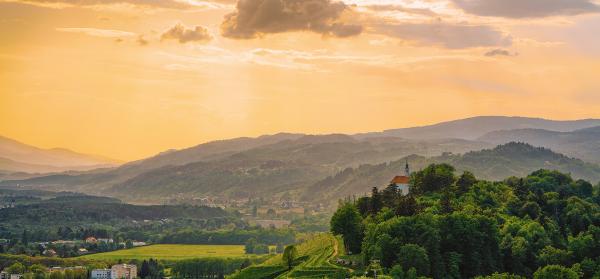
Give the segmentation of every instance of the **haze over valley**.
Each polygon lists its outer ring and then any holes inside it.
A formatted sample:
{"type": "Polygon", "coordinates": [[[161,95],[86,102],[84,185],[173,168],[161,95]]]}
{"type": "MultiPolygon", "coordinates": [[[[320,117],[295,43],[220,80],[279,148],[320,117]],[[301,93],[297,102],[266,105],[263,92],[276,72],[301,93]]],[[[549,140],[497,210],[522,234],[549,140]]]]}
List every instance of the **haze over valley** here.
{"type": "MultiPolygon", "coordinates": [[[[395,175],[402,173],[407,161],[415,171],[433,163],[449,163],[461,170],[469,170],[483,179],[500,180],[510,176],[522,176],[541,168],[554,169],[571,174],[575,177],[600,182],[600,132],[600,120],[555,121],[542,119],[517,117],[475,117],[426,126],[352,135],[336,134],[322,135],[289,134],[283,133],[252,138],[240,138],[210,142],[184,149],[166,151],[146,159],[126,163],[120,166],[76,173],[70,172],[57,172],[46,175],[37,174],[27,179],[10,179],[0,182],[1,187],[69,191],[116,197],[133,202],[160,203],[181,197],[213,197],[236,199],[267,197],[277,199],[285,197],[301,200],[333,201],[351,195],[363,194],[374,186],[383,186],[395,175]]],[[[11,170],[6,170],[8,178],[11,170]]],[[[26,168],[17,171],[27,172],[26,168]]]]}

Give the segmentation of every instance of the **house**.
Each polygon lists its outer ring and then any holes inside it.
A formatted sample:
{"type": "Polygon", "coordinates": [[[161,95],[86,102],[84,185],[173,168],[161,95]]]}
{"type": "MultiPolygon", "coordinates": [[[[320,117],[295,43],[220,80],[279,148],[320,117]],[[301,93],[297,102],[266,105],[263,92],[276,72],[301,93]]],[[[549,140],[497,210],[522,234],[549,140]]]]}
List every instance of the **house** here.
{"type": "Polygon", "coordinates": [[[88,252],[88,250],[84,248],[79,248],[78,251],[79,254],[87,254],[88,252]]]}
{"type": "Polygon", "coordinates": [[[401,195],[408,195],[410,191],[410,171],[408,161],[405,166],[405,175],[400,176],[396,176],[390,181],[390,185],[394,185],[401,195]]]}
{"type": "Polygon", "coordinates": [[[21,274],[11,274],[10,277],[10,279],[20,279],[24,276],[21,274]]]}
{"type": "Polygon", "coordinates": [[[90,236],[91,237],[87,237],[85,240],[86,243],[90,244],[94,244],[98,242],[98,240],[94,237],[90,236]]]}
{"type": "Polygon", "coordinates": [[[93,279],[111,279],[111,269],[95,269],[91,271],[91,275],[90,278],[93,279]]]}
{"type": "Polygon", "coordinates": [[[0,273],[0,279],[10,279],[10,274],[8,272],[4,271],[3,271],[1,272],[0,273]]]}
{"type": "Polygon", "coordinates": [[[111,238],[98,238],[97,241],[99,242],[108,243],[106,244],[110,243],[112,243],[115,241],[111,238]]]}
{"type": "Polygon", "coordinates": [[[117,265],[113,265],[111,268],[111,279],[132,279],[137,277],[137,267],[136,265],[126,264],[119,264],[117,265]]]}

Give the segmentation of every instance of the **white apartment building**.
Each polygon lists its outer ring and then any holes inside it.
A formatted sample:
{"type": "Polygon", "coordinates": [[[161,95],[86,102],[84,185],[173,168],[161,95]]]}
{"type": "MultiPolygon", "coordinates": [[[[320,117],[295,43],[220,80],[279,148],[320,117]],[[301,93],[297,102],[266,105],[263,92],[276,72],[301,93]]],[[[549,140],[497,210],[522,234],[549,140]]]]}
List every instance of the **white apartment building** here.
{"type": "Polygon", "coordinates": [[[111,269],[95,269],[91,271],[91,279],[111,279],[111,269]]]}

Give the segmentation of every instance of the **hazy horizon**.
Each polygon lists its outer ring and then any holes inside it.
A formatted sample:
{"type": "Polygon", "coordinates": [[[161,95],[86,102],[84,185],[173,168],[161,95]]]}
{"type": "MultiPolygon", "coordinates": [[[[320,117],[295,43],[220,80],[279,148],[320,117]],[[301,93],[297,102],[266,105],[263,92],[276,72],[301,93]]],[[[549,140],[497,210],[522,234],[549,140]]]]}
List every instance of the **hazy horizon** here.
{"type": "Polygon", "coordinates": [[[315,133],[308,131],[277,131],[253,135],[240,135],[224,138],[218,138],[201,141],[182,146],[175,146],[155,151],[137,158],[127,159],[112,157],[107,155],[73,149],[66,146],[40,146],[11,137],[0,133],[0,137],[3,137],[20,142],[20,143],[44,149],[64,149],[83,154],[95,156],[100,156],[107,159],[117,160],[125,163],[147,158],[169,150],[179,150],[214,141],[235,139],[236,138],[251,137],[251,138],[268,135],[273,135],[283,133],[297,134],[316,135],[347,134],[352,135],[364,133],[379,132],[396,129],[410,128],[427,126],[442,123],[467,119],[481,117],[518,117],[558,121],[592,120],[597,118],[592,117],[569,119],[552,119],[533,116],[501,115],[480,115],[478,116],[468,116],[463,118],[451,119],[433,122],[399,127],[390,127],[378,130],[351,131],[343,132],[335,131],[315,133]]]}
{"type": "Polygon", "coordinates": [[[561,119],[600,118],[600,87],[596,73],[600,71],[600,5],[594,0],[525,1],[439,0],[316,0],[312,1],[220,0],[124,0],[102,1],[36,0],[0,0],[0,134],[40,147],[62,147],[123,160],[139,159],[170,148],[182,148],[211,140],[285,132],[321,133],[355,133],[429,124],[479,115],[514,115],[561,119]]]}

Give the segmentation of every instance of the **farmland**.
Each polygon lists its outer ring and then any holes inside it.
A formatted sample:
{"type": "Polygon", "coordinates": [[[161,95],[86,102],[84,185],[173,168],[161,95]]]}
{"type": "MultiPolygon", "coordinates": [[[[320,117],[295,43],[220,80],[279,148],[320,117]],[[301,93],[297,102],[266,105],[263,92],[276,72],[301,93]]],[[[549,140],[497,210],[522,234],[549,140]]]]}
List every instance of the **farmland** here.
{"type": "Polygon", "coordinates": [[[263,263],[259,265],[249,267],[238,273],[231,276],[232,279],[243,278],[313,278],[336,277],[346,275],[346,270],[329,262],[344,252],[338,239],[329,234],[319,234],[302,243],[297,246],[298,252],[298,257],[292,270],[288,271],[283,262],[281,255],[274,256],[263,263]]]}
{"type": "Polygon", "coordinates": [[[245,254],[243,245],[194,245],[172,244],[159,244],[109,252],[86,255],[81,257],[85,259],[106,260],[115,260],[124,259],[122,260],[134,259],[139,260],[153,258],[163,260],[179,260],[197,258],[231,258],[260,257],[256,255],[249,255],[245,254]]]}

